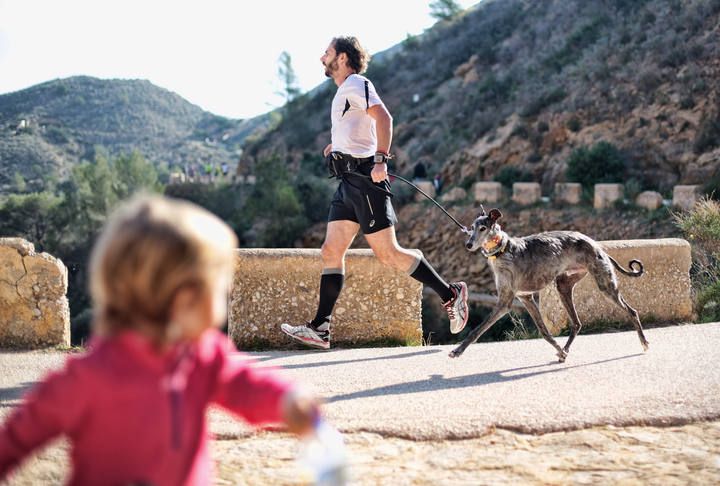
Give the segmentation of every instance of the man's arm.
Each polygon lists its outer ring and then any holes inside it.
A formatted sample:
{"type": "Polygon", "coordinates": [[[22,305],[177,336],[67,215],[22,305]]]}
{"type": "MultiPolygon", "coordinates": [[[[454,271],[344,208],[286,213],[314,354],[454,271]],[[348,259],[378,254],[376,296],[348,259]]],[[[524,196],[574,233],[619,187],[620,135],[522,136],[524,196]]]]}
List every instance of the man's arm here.
{"type": "MultiPolygon", "coordinates": [[[[371,106],[366,112],[376,121],[377,143],[377,151],[389,156],[392,139],[393,120],[391,115],[383,104],[379,104],[371,106]]],[[[371,173],[372,181],[378,183],[387,179],[387,163],[375,164],[371,173]]]]}
{"type": "Polygon", "coordinates": [[[377,104],[370,107],[367,112],[376,122],[377,140],[378,138],[377,151],[389,155],[392,140],[393,126],[393,120],[391,115],[383,104],[377,104]]]}

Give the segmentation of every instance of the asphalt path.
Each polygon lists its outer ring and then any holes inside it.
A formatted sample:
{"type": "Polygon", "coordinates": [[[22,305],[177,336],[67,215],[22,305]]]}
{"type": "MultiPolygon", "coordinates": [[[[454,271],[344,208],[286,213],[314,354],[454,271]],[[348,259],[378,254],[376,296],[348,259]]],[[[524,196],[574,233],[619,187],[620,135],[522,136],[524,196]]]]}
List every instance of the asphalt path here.
{"type": "MultiPolygon", "coordinates": [[[[474,344],[458,359],[449,359],[448,354],[452,346],[257,352],[248,355],[260,365],[278,367],[326,400],[325,413],[340,430],[347,432],[367,431],[393,437],[416,439],[455,439],[479,437],[496,428],[533,433],[569,430],[601,425],[675,425],[720,418],[720,323],[683,325],[645,330],[651,347],[644,353],[634,331],[608,334],[581,335],[577,338],[565,363],[558,363],[554,349],[542,339],[474,344]]],[[[0,358],[0,414],[4,414],[21,401],[22,394],[48,370],[60,366],[67,355],[59,352],[2,352],[0,358]]],[[[222,438],[248,435],[249,429],[222,414],[213,413],[212,430],[222,438]]]]}

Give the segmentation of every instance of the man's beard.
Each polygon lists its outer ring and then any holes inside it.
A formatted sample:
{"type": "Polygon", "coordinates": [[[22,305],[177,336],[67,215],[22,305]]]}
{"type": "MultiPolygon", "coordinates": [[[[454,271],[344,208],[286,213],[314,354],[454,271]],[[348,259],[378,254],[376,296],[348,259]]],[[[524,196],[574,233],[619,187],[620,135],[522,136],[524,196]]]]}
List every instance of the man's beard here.
{"type": "Polygon", "coordinates": [[[332,77],[332,73],[338,70],[339,68],[337,61],[335,57],[329,64],[325,66],[325,76],[328,77],[332,77]]]}

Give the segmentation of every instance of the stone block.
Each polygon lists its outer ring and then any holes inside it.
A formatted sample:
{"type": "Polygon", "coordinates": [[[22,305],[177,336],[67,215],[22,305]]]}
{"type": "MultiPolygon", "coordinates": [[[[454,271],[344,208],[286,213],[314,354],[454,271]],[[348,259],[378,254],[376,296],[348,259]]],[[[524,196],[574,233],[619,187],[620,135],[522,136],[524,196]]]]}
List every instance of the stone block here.
{"type": "Polygon", "coordinates": [[[582,187],[581,183],[567,182],[565,183],[556,183],[554,187],[554,201],[557,203],[565,203],[575,205],[581,203],[582,193],[582,187]]]}
{"type": "MultiPolygon", "coordinates": [[[[644,267],[644,274],[638,277],[629,277],[617,272],[620,292],[627,302],[639,312],[641,321],[645,319],[654,321],[679,323],[693,321],[693,304],[690,279],[691,251],[689,243],[682,239],[662,239],[610,241],[599,242],[601,246],[626,270],[631,259],[640,260],[644,267]]],[[[634,329],[629,314],[599,291],[593,278],[588,275],[575,286],[573,295],[576,309],[582,323],[587,324],[596,321],[628,322],[628,330],[634,329]]],[[[569,318],[561,303],[555,285],[550,285],[541,292],[541,311],[551,332],[556,334],[568,326],[569,318]]]]}
{"type": "Polygon", "coordinates": [[[495,203],[500,202],[503,198],[503,187],[501,183],[497,182],[488,182],[478,182],[473,185],[473,194],[475,202],[484,203],[495,203]]]}
{"type": "Polygon", "coordinates": [[[663,199],[661,194],[657,192],[653,191],[644,191],[637,196],[635,201],[636,205],[649,210],[655,210],[659,208],[663,205],[663,199]]]}
{"type": "Polygon", "coordinates": [[[537,203],[541,197],[541,188],[539,183],[535,182],[517,182],[513,184],[513,194],[512,199],[516,204],[525,205],[531,205],[537,203]]]}
{"type": "Polygon", "coordinates": [[[624,194],[624,187],[622,184],[611,183],[607,184],[595,184],[594,191],[594,209],[602,209],[612,207],[615,202],[623,200],[624,194]]]}
{"type": "Polygon", "coordinates": [[[53,346],[70,346],[70,319],[69,304],[66,296],[68,283],[67,269],[60,260],[46,253],[36,254],[32,244],[19,238],[0,238],[0,348],[31,349],[53,346]]]}
{"type": "MultiPolygon", "coordinates": [[[[301,324],[314,317],[317,307],[322,266],[319,249],[239,249],[237,253],[236,271],[229,312],[229,335],[240,349],[263,347],[275,349],[297,348],[296,344],[279,329],[282,322],[301,324]]],[[[382,265],[374,256],[371,250],[350,250],[346,258],[345,286],[333,312],[332,345],[346,346],[389,343],[420,344],[422,339],[421,312],[422,285],[404,273],[382,265]]]]}
{"type": "Polygon", "coordinates": [[[454,202],[461,201],[465,200],[467,196],[467,192],[463,189],[459,187],[454,187],[442,195],[441,201],[446,202],[454,202]]]}
{"type": "Polygon", "coordinates": [[[701,197],[701,193],[700,186],[696,185],[676,185],[673,190],[673,206],[685,210],[690,210],[701,197]]]}

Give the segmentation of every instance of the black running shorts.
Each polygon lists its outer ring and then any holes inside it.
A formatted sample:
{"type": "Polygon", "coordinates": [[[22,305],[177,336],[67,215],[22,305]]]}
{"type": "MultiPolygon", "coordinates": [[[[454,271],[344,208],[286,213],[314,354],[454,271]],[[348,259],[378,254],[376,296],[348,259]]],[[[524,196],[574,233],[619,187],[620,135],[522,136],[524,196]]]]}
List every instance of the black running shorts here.
{"type": "MultiPolygon", "coordinates": [[[[354,221],[360,225],[364,234],[371,234],[392,226],[398,221],[389,195],[372,187],[375,186],[389,192],[391,188],[389,182],[374,183],[369,179],[350,174],[346,174],[341,181],[331,201],[328,218],[328,222],[342,220],[354,221]]],[[[373,162],[359,166],[356,171],[368,177],[373,167],[373,162]]]]}

